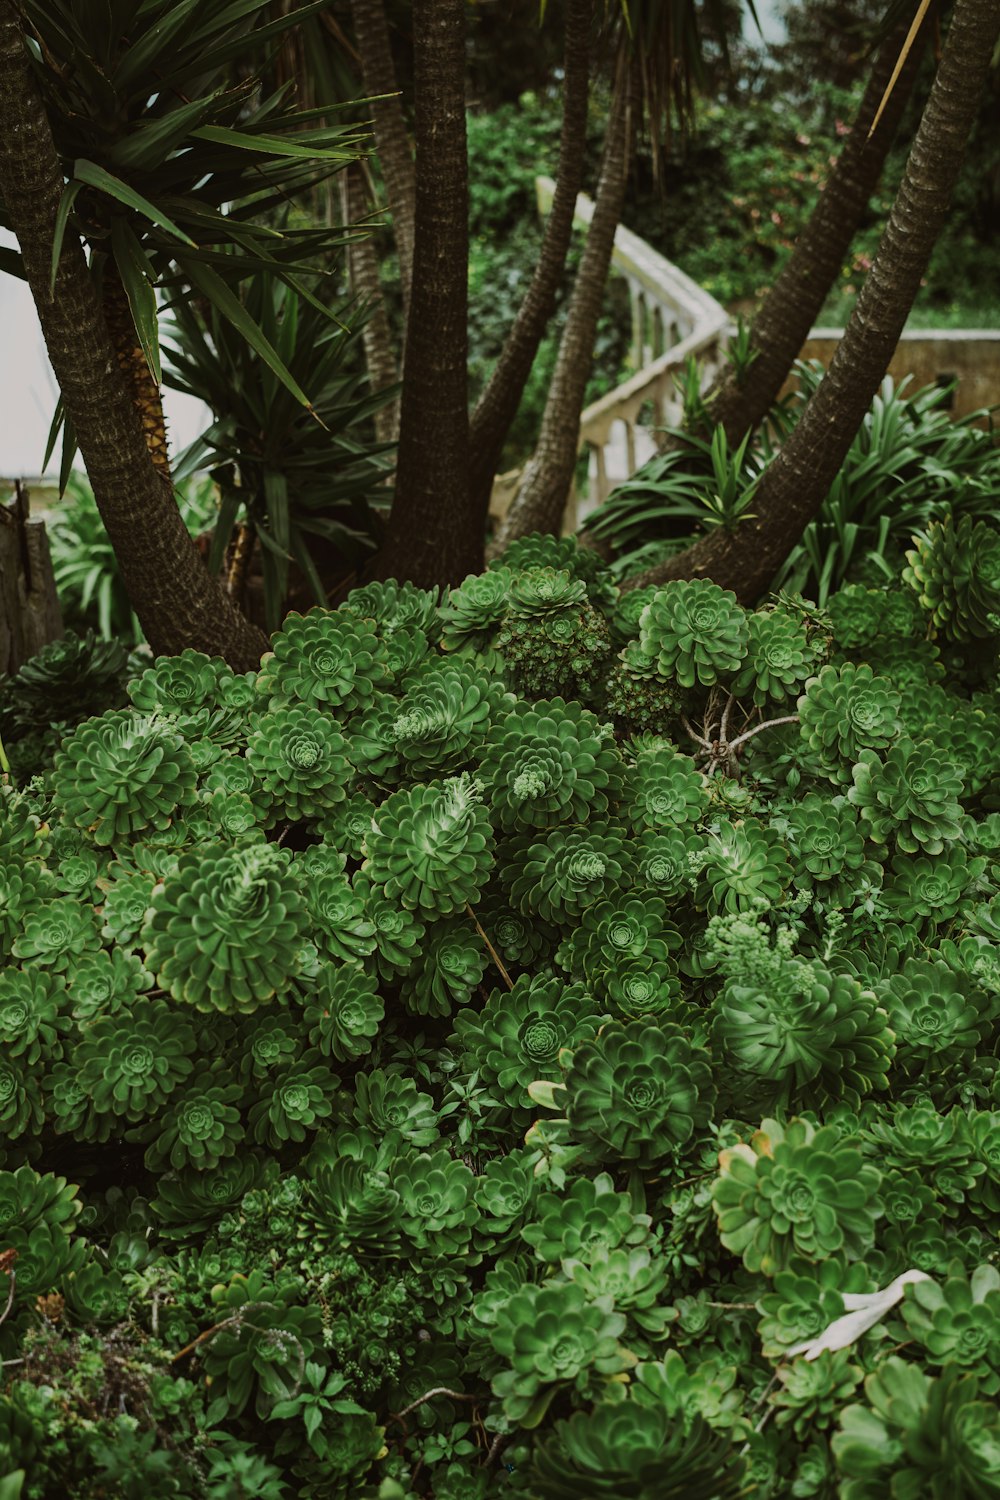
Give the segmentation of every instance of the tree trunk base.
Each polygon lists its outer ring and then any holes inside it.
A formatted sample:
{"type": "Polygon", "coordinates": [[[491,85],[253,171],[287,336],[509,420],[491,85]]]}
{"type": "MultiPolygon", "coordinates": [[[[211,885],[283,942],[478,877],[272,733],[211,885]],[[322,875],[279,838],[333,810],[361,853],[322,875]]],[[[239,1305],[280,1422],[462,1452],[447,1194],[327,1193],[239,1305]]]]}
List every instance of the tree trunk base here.
{"type": "Polygon", "coordinates": [[[0,675],[12,675],[31,657],[52,641],[63,636],[63,624],[44,521],[28,519],[28,493],[18,481],[13,501],[0,506],[0,675]]]}

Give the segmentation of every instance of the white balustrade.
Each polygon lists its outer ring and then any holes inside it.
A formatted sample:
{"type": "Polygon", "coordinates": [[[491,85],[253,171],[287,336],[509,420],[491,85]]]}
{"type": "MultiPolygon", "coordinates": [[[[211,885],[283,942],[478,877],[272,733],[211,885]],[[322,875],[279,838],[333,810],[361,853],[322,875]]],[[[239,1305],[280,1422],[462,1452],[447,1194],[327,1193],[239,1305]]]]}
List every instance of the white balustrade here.
{"type": "MultiPolygon", "coordinates": [[[[574,531],[585,515],[606,499],[610,492],[657,451],[655,428],[679,424],[683,414],[676,381],[690,355],[699,359],[703,390],[718,371],[724,354],[729,319],[725,309],[676,266],[621,224],[616,231],[612,268],[628,282],[632,324],[631,351],[636,373],[583,411],[580,426],[580,448],[590,454],[587,497],[569,496],[563,531],[574,531]]],[[[502,518],[516,494],[521,471],[513,471],[495,479],[490,509],[493,517],[502,518]]],[[[550,210],[555,184],[549,177],[535,179],[540,215],[550,210]]],[[[589,226],[595,208],[592,199],[581,193],[576,203],[575,224],[589,226]]]]}

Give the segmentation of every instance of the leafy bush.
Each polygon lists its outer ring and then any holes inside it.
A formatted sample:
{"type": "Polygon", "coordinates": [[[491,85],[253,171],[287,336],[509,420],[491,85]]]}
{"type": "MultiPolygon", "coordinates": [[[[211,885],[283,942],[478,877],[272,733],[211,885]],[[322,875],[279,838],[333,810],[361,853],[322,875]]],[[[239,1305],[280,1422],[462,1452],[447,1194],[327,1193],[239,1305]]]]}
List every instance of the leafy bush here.
{"type": "MultiPolygon", "coordinates": [[[[918,539],[912,566],[928,573],[926,588],[935,589],[934,571],[954,568],[947,554],[951,533],[937,525],[954,511],[956,527],[972,524],[979,517],[996,520],[1000,454],[992,432],[974,425],[981,412],[954,422],[946,409],[948,389],[932,385],[913,392],[886,377],[818,514],[787,557],[774,586],[806,593],[825,606],[848,581],[879,582],[895,576],[915,532],[934,527],[918,539]]],[[[615,576],[624,578],[688,544],[698,527],[736,526],[767,466],[798,419],[822,374],[820,365],[797,364],[797,389],[775,410],[753,443],[729,452],[720,431],[711,440],[691,433],[672,432],[674,444],[652,458],[588,517],[584,528],[612,549],[615,576]],[[720,514],[719,494],[728,486],[734,494],[728,520],[720,514]]],[[[936,610],[979,610],[978,597],[936,599],[936,610]]],[[[988,527],[980,533],[984,569],[993,534],[988,527]]],[[[874,643],[879,631],[874,619],[863,643],[874,643]]]]}
{"type": "MultiPolygon", "coordinates": [[[[995,734],[1000,620],[970,581],[994,554],[981,522],[955,525],[880,593],[845,588],[827,613],[791,595],[750,614],[714,585],[671,584],[630,605],[592,555],[559,538],[529,538],[442,601],[409,585],[373,584],[285,624],[255,675],[193,653],[145,666],[127,683],[130,706],[80,694],[76,713],[0,793],[0,1314],[0,1474],[22,1475],[25,1499],[286,1496],[363,1500],[704,1496],[998,1495],[1000,1279],[993,1263],[1000,1224],[1000,751],[995,734]],[[967,592],[931,589],[942,555],[967,592]]],[[[61,715],[60,676],[41,665],[29,674],[40,695],[61,715]]]]}
{"type": "MultiPolygon", "coordinates": [[[[143,639],[139,623],[130,606],[116,557],[86,477],[76,469],[70,474],[60,508],[48,526],[55,578],[65,620],[76,629],[94,628],[104,640],[119,640],[129,645],[138,645],[143,639]]],[[[174,490],[188,531],[196,538],[214,526],[218,510],[216,487],[207,476],[197,475],[174,490]]]]}

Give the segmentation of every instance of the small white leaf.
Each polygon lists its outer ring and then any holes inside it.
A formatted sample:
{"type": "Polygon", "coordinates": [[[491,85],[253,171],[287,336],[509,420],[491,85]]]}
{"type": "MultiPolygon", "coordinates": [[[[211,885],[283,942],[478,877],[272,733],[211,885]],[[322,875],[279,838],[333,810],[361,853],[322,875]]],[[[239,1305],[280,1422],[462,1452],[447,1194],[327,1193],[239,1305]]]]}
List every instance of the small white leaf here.
{"type": "Polygon", "coordinates": [[[865,1294],[843,1293],[843,1301],[848,1312],[836,1319],[817,1337],[794,1346],[787,1351],[789,1356],[803,1355],[806,1360],[816,1359],[823,1351],[835,1351],[848,1347],[884,1317],[886,1313],[902,1299],[906,1285],[932,1278],[918,1269],[911,1269],[898,1276],[881,1291],[865,1294]]]}

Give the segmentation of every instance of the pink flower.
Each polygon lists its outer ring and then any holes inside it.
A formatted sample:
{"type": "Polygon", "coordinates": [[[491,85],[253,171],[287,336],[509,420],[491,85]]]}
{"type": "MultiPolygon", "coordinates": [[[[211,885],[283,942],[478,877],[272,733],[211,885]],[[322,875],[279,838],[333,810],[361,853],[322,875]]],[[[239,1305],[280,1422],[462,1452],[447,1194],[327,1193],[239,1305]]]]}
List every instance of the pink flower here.
{"type": "Polygon", "coordinates": [[[835,131],[838,137],[846,136],[850,131],[850,126],[842,121],[838,119],[835,122],[835,131]]]}

